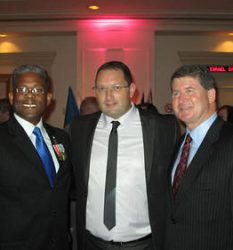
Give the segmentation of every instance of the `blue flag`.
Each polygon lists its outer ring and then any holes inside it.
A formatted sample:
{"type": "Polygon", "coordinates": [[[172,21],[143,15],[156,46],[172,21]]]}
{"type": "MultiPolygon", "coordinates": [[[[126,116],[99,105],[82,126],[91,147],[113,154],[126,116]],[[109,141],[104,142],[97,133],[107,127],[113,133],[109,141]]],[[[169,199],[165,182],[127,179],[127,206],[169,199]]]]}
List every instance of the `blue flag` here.
{"type": "Polygon", "coordinates": [[[71,88],[72,87],[69,87],[67,100],[65,116],[64,123],[64,128],[69,124],[70,124],[74,117],[78,116],[79,115],[79,111],[76,101],[75,97],[71,88]]]}

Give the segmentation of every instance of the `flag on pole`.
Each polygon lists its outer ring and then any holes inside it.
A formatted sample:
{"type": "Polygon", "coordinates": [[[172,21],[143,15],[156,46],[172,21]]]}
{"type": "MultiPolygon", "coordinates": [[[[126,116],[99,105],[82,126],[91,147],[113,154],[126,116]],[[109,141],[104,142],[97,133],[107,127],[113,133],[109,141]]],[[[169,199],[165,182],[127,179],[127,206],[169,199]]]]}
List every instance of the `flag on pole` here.
{"type": "Polygon", "coordinates": [[[69,124],[70,124],[74,117],[78,116],[79,114],[79,109],[77,105],[75,97],[71,88],[72,87],[69,87],[68,92],[67,102],[66,107],[64,123],[64,128],[69,124]]]}

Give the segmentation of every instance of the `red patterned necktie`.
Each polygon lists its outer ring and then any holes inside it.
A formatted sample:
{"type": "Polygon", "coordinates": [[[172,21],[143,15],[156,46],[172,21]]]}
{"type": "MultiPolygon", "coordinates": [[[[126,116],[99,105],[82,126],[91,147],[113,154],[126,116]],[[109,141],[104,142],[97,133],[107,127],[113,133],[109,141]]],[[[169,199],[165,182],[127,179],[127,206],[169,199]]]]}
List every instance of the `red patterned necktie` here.
{"type": "Polygon", "coordinates": [[[191,136],[188,134],[186,137],[185,142],[183,146],[182,152],[181,155],[179,164],[177,166],[174,178],[173,185],[173,193],[174,197],[175,197],[181,185],[182,180],[185,174],[187,168],[187,164],[190,150],[191,144],[190,144],[192,140],[191,136]]]}

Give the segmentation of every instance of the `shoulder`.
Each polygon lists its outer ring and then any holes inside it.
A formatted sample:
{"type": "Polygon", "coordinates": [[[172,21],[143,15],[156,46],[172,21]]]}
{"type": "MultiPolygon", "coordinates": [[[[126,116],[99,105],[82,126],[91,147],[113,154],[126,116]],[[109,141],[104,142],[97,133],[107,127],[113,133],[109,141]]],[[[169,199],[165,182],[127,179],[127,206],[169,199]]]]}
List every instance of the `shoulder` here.
{"type": "Polygon", "coordinates": [[[57,140],[57,143],[59,143],[59,141],[63,141],[64,142],[69,141],[69,136],[67,132],[63,129],[56,127],[50,125],[46,123],[44,123],[44,126],[49,136],[55,145],[57,140]]]}
{"type": "Polygon", "coordinates": [[[98,113],[94,113],[89,115],[82,115],[78,116],[71,122],[70,126],[70,130],[77,129],[78,126],[85,126],[85,125],[94,123],[99,120],[99,118],[101,114],[101,112],[96,112],[98,113]]]}
{"type": "Polygon", "coordinates": [[[233,124],[228,122],[220,121],[220,125],[222,125],[220,131],[220,136],[225,138],[225,139],[229,138],[227,139],[233,140],[233,124]]]}
{"type": "Polygon", "coordinates": [[[178,121],[175,115],[170,114],[166,114],[154,113],[144,110],[139,109],[140,116],[145,119],[150,120],[151,120],[157,123],[157,125],[161,124],[162,125],[169,126],[173,126],[178,124],[178,121]]]}
{"type": "Polygon", "coordinates": [[[0,126],[0,137],[3,138],[3,136],[7,136],[8,135],[7,130],[8,132],[9,122],[3,122],[5,123],[1,123],[0,126]]]}

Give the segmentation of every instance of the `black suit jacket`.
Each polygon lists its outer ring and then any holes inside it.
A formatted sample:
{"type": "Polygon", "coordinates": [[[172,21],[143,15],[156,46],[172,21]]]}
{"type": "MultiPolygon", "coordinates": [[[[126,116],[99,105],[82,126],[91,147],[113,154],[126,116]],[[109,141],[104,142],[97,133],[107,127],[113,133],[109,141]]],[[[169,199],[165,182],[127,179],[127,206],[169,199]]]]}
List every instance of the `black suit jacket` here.
{"type": "MultiPolygon", "coordinates": [[[[179,134],[179,127],[174,116],[169,116],[155,115],[144,111],[140,111],[140,115],[143,134],[145,161],[145,170],[147,187],[147,191],[149,207],[149,214],[154,244],[160,249],[164,224],[163,217],[164,209],[164,205],[163,201],[165,192],[166,180],[166,173],[170,155],[176,142],[176,138],[179,134]]],[[[75,177],[77,204],[77,229],[78,249],[81,250],[85,249],[85,233],[86,211],[86,204],[88,192],[88,185],[90,161],[90,157],[94,132],[100,116],[100,112],[92,115],[78,117],[72,124],[70,129],[72,148],[72,162],[74,167],[75,177]]]]}
{"type": "MultiPolygon", "coordinates": [[[[0,125],[0,222],[0,250],[67,250],[70,239],[68,232],[68,198],[70,183],[71,170],[69,157],[62,161],[58,160],[60,165],[59,171],[56,176],[55,185],[53,189],[50,186],[41,161],[34,146],[24,130],[13,117],[9,122],[0,125]]],[[[69,155],[69,137],[61,130],[44,124],[47,132],[50,137],[53,144],[63,143],[67,155],[69,155]]]]}
{"type": "Polygon", "coordinates": [[[233,161],[233,126],[223,122],[219,117],[210,128],[192,161],[189,166],[175,200],[172,198],[171,189],[171,170],[169,174],[169,181],[170,195],[169,193],[170,213],[168,216],[166,238],[166,250],[229,250],[233,249],[233,161]]]}

